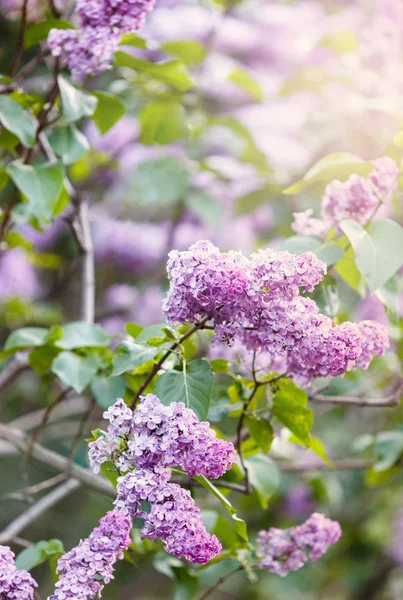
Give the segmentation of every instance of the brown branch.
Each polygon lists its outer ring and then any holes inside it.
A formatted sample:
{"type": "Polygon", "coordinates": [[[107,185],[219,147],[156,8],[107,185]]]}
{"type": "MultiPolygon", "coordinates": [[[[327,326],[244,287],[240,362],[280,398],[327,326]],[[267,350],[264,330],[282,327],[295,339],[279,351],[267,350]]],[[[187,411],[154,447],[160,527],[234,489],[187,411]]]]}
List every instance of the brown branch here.
{"type": "MultiPolygon", "coordinates": [[[[65,473],[76,479],[86,486],[109,497],[116,498],[115,491],[108,481],[94,474],[89,470],[71,462],[68,458],[48,449],[37,443],[32,446],[31,457],[41,463],[60,472],[65,473]]],[[[26,452],[29,442],[22,432],[11,428],[10,425],[0,424],[0,439],[6,440],[15,447],[22,453],[26,452]]]]}
{"type": "Polygon", "coordinates": [[[199,599],[200,600],[204,600],[210,596],[220,585],[235,574],[243,570],[245,568],[241,565],[240,564],[237,568],[224,575],[218,579],[216,583],[207,590],[199,599]]]}
{"type": "Polygon", "coordinates": [[[237,427],[237,431],[236,446],[239,456],[242,467],[244,471],[245,481],[245,493],[249,494],[251,491],[251,487],[249,479],[249,475],[247,466],[243,456],[242,443],[242,435],[244,422],[246,415],[248,409],[256,393],[260,386],[259,382],[255,381],[255,385],[251,394],[247,401],[245,401],[243,405],[242,410],[239,421],[237,427]]]}
{"type": "Polygon", "coordinates": [[[0,373],[0,394],[7,389],[10,384],[25,370],[29,368],[27,357],[27,353],[23,352],[17,352],[14,356],[7,364],[4,369],[0,373]]]}
{"type": "Polygon", "coordinates": [[[19,35],[16,50],[10,71],[10,77],[14,77],[15,73],[19,66],[24,48],[25,36],[26,29],[27,23],[27,16],[28,0],[23,0],[21,11],[21,18],[19,35]]]}
{"type": "Polygon", "coordinates": [[[50,50],[47,48],[37,54],[17,73],[15,77],[15,81],[17,85],[21,84],[23,80],[31,74],[44,58],[48,57],[50,54],[50,50]]]}

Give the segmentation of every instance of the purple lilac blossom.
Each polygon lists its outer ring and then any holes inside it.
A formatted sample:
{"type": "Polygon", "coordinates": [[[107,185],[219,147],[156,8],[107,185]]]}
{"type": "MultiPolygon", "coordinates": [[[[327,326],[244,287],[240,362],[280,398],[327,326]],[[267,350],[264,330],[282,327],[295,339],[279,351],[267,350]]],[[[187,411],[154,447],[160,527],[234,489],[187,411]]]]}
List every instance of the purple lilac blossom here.
{"type": "Polygon", "coordinates": [[[315,561],[327,552],[330,545],[338,542],[341,535],[341,529],[339,523],[331,520],[318,513],[314,513],[302,525],[283,530],[282,529],[272,528],[267,531],[260,531],[257,540],[257,549],[258,567],[285,577],[291,571],[299,570],[308,560],[315,561]]]}
{"type": "Polygon", "coordinates": [[[326,237],[328,232],[328,228],[325,223],[321,220],[313,217],[314,212],[313,209],[308,209],[302,212],[297,212],[293,213],[294,220],[291,227],[296,234],[303,235],[313,236],[322,238],[326,237]]]}
{"type": "Polygon", "coordinates": [[[76,30],[64,30],[52,29],[48,36],[48,44],[53,56],[65,58],[74,81],[83,81],[88,74],[96,75],[109,68],[114,54],[119,46],[120,38],[123,33],[132,33],[143,26],[146,14],[154,7],[154,0],[79,0],[77,4],[77,13],[80,27],[76,30]]]}
{"type": "Polygon", "coordinates": [[[104,586],[113,579],[114,563],[123,558],[123,551],[127,549],[131,543],[130,532],[132,525],[131,520],[126,513],[116,509],[107,513],[100,521],[99,526],[95,528],[87,539],[81,540],[77,546],[60,558],[58,562],[57,571],[60,575],[54,594],[50,595],[49,600],[65,600],[72,598],[79,600],[88,600],[99,596],[104,586]]]}
{"type": "Polygon", "coordinates": [[[15,556],[9,547],[0,545],[0,598],[6,600],[34,600],[34,589],[38,584],[26,570],[18,570],[15,565],[14,558],[15,556]]]}
{"type": "Polygon", "coordinates": [[[171,323],[199,323],[203,318],[214,322],[215,342],[231,345],[238,339],[248,351],[269,352],[273,358],[286,354],[289,373],[309,378],[322,376],[335,377],[359,366],[367,368],[372,356],[383,355],[389,345],[385,328],[379,324],[365,327],[365,335],[370,339],[364,339],[364,329],[353,323],[346,323],[334,326],[331,319],[319,313],[319,309],[314,301],[298,294],[301,288],[311,292],[326,272],[326,265],[309,252],[297,256],[286,252],[278,252],[268,249],[251,255],[249,259],[239,253],[232,252],[222,253],[209,242],[200,241],[184,252],[171,251],[167,268],[171,286],[162,308],[171,323]]]}

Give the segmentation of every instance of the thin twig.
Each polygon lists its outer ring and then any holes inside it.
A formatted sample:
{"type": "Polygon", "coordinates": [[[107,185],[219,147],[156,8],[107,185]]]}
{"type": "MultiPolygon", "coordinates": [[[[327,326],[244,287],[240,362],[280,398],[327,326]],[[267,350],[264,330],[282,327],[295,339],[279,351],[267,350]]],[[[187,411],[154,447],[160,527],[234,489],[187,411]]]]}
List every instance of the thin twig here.
{"type": "Polygon", "coordinates": [[[67,478],[66,474],[61,473],[57,475],[29,487],[18,491],[8,493],[0,496],[0,502],[11,500],[17,500],[26,501],[27,495],[32,495],[53,487],[58,484],[62,482],[67,478]]]}
{"type": "Polygon", "coordinates": [[[23,352],[17,352],[14,356],[7,364],[4,369],[0,373],[0,394],[25,370],[29,367],[27,356],[27,353],[23,352]]]}
{"type": "MultiPolygon", "coordinates": [[[[86,398],[79,396],[70,398],[68,398],[61,404],[56,405],[48,417],[48,423],[52,423],[55,421],[79,414],[83,413],[87,410],[88,402],[86,398]]],[[[30,430],[39,426],[47,409],[42,409],[33,411],[15,419],[8,424],[11,428],[19,430],[30,430]]]]}
{"type": "Polygon", "coordinates": [[[216,583],[207,590],[199,599],[200,600],[204,600],[210,596],[220,585],[235,574],[243,570],[245,568],[241,565],[240,564],[237,568],[224,575],[218,579],[216,583]]]}
{"type": "Polygon", "coordinates": [[[371,399],[363,397],[346,396],[314,395],[309,397],[310,401],[326,404],[336,404],[353,405],[363,407],[370,407],[374,408],[379,407],[389,407],[394,408],[399,405],[399,401],[396,392],[394,395],[379,399],[371,399]]]}
{"type": "Polygon", "coordinates": [[[80,482],[75,479],[70,479],[42,498],[13,521],[0,533],[0,544],[4,544],[8,542],[12,539],[37,519],[45,512],[56,504],[80,486],[80,482]]]}
{"type": "Polygon", "coordinates": [[[242,467],[244,471],[245,481],[245,492],[249,494],[251,492],[251,488],[249,479],[249,475],[247,466],[243,456],[242,443],[242,436],[243,426],[247,411],[256,393],[260,386],[259,382],[256,381],[254,387],[250,396],[247,401],[245,401],[243,405],[242,410],[239,421],[237,427],[237,431],[236,446],[239,456],[242,467]]]}
{"type": "Polygon", "coordinates": [[[95,398],[91,398],[87,410],[81,419],[80,424],[75,437],[73,441],[70,449],[69,456],[70,460],[73,460],[76,449],[80,441],[82,436],[91,414],[96,404],[95,398]]]}
{"type": "Polygon", "coordinates": [[[23,80],[31,74],[40,63],[43,59],[50,55],[50,50],[47,48],[37,54],[25,65],[21,69],[15,76],[15,81],[17,85],[21,84],[23,80]]]}
{"type": "MultiPolygon", "coordinates": [[[[116,492],[106,479],[104,479],[94,474],[89,470],[71,462],[68,458],[48,449],[37,443],[32,446],[31,457],[41,463],[60,472],[69,474],[72,478],[76,479],[89,488],[113,498],[116,498],[116,492]]],[[[26,452],[29,442],[23,432],[13,429],[8,425],[0,424],[0,439],[6,440],[23,453],[26,452]]]]}
{"type": "Polygon", "coordinates": [[[78,218],[80,225],[82,236],[82,250],[83,254],[82,279],[82,320],[90,324],[94,322],[95,314],[95,279],[94,252],[90,227],[88,203],[86,199],[80,197],[78,212],[78,218]]]}

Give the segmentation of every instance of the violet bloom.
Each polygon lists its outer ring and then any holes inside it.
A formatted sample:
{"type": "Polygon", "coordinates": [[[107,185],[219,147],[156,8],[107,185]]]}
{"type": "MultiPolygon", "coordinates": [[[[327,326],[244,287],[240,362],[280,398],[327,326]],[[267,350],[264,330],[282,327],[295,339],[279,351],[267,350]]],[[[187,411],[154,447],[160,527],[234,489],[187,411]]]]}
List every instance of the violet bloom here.
{"type": "Polygon", "coordinates": [[[313,217],[314,212],[312,208],[302,212],[297,212],[293,213],[294,220],[291,227],[296,234],[303,235],[313,236],[322,238],[326,237],[328,232],[328,228],[325,223],[321,220],[313,217]]]}
{"type": "Polygon", "coordinates": [[[26,570],[18,570],[15,565],[14,558],[15,556],[9,547],[0,545],[0,598],[6,600],[34,600],[34,589],[38,584],[26,570]]]}
{"type": "Polygon", "coordinates": [[[81,540],[78,545],[59,559],[57,569],[60,577],[55,586],[55,592],[47,600],[67,600],[71,598],[78,600],[88,600],[99,596],[104,586],[113,579],[114,563],[123,558],[123,551],[127,549],[131,543],[130,532],[132,525],[130,517],[123,512],[116,509],[107,513],[100,521],[99,526],[95,528],[87,539],[81,540]]]}
{"type": "Polygon", "coordinates": [[[267,531],[260,531],[257,540],[257,549],[258,567],[285,577],[291,571],[299,570],[308,560],[315,561],[327,552],[330,545],[336,543],[340,539],[341,531],[339,523],[331,520],[318,513],[313,513],[306,522],[299,526],[283,530],[282,529],[272,528],[267,531]]]}

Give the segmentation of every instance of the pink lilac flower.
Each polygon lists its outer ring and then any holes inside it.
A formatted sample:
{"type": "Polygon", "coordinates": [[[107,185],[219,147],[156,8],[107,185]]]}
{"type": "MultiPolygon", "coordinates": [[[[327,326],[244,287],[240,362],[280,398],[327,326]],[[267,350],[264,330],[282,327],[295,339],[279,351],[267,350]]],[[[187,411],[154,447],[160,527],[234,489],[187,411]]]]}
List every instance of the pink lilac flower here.
{"type": "Polygon", "coordinates": [[[122,511],[116,509],[107,513],[100,521],[99,526],[95,528],[87,539],[81,540],[77,546],[60,558],[58,562],[57,571],[60,575],[59,579],[55,585],[55,591],[48,600],[65,600],[72,598],[79,600],[88,600],[99,596],[104,586],[113,579],[114,563],[123,558],[123,551],[127,549],[131,543],[130,532],[132,525],[130,517],[122,511]]]}
{"type": "Polygon", "coordinates": [[[339,523],[331,520],[318,513],[313,513],[306,522],[299,526],[283,530],[282,529],[272,528],[267,531],[260,531],[257,540],[257,549],[258,567],[284,577],[291,571],[299,570],[308,560],[315,561],[327,552],[330,545],[335,543],[340,539],[341,531],[339,523]]]}
{"type": "Polygon", "coordinates": [[[77,12],[79,20],[79,30],[61,30],[53,29],[49,32],[48,41],[49,48],[54,56],[61,56],[66,59],[68,67],[72,74],[74,81],[83,81],[86,76],[91,74],[95,75],[109,68],[114,53],[118,48],[121,34],[134,32],[143,26],[146,14],[153,8],[155,0],[80,0],[77,4],[77,12]]]}
{"type": "Polygon", "coordinates": [[[0,545],[0,598],[6,600],[34,600],[34,589],[38,584],[26,570],[18,570],[15,565],[14,558],[15,556],[9,547],[0,545]]]}
{"type": "Polygon", "coordinates": [[[399,170],[394,160],[386,156],[384,156],[372,161],[375,167],[368,177],[368,179],[376,188],[383,200],[386,200],[392,196],[397,190],[397,183],[399,172],[399,170]]]}
{"type": "Polygon", "coordinates": [[[200,510],[195,504],[190,492],[173,483],[169,483],[170,470],[156,465],[153,469],[148,468],[144,469],[139,468],[118,479],[116,506],[129,513],[131,517],[144,519],[144,524],[141,531],[142,538],[163,540],[166,551],[178,558],[184,558],[193,563],[204,564],[221,553],[221,545],[216,536],[207,533],[200,514],[200,510]],[[144,502],[150,506],[149,511],[143,509],[144,502]]]}
{"type": "Polygon", "coordinates": [[[361,344],[362,352],[358,358],[357,363],[362,369],[367,369],[371,361],[374,356],[379,357],[385,354],[386,350],[389,346],[389,340],[385,326],[375,321],[366,320],[357,324],[360,331],[362,340],[361,344]]]}
{"type": "Polygon", "coordinates": [[[328,232],[328,228],[325,223],[321,220],[313,217],[314,212],[312,208],[302,212],[297,212],[293,213],[294,220],[291,227],[296,234],[303,235],[313,236],[322,238],[326,237],[328,232]]]}

